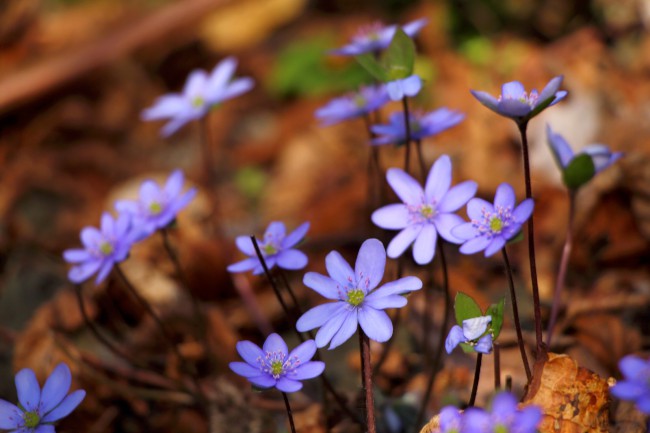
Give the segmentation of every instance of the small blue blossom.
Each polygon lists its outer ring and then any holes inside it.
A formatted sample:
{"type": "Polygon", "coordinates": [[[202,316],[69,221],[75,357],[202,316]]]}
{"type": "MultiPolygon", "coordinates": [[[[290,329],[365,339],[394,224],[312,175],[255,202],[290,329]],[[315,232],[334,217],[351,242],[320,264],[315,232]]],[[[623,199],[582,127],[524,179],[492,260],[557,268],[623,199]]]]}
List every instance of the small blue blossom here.
{"type": "Polygon", "coordinates": [[[519,232],[522,226],[532,214],[534,206],[534,199],[526,199],[515,207],[516,199],[514,190],[508,183],[502,183],[497,189],[493,204],[479,198],[474,198],[467,204],[467,213],[472,222],[463,223],[451,230],[454,236],[464,241],[459,251],[464,254],[472,254],[485,249],[485,257],[490,256],[502,249],[507,241],[515,237],[519,232]]]}
{"type": "Polygon", "coordinates": [[[78,390],[68,394],[71,383],[71,373],[66,364],[60,363],[46,381],[42,391],[32,369],[24,368],[15,375],[15,381],[19,403],[19,407],[0,398],[0,429],[8,430],[12,433],[56,433],[53,423],[69,415],[82,401],[87,393],[83,390],[78,390]]]}
{"type": "Polygon", "coordinates": [[[495,396],[492,402],[491,413],[480,408],[472,407],[464,411],[462,417],[460,433],[491,433],[495,432],[520,433],[535,433],[543,415],[542,411],[539,407],[530,405],[519,409],[517,401],[513,395],[508,392],[501,392],[495,396]]]}
{"type": "MultiPolygon", "coordinates": [[[[304,268],[308,262],[307,256],[302,252],[293,248],[297,244],[303,239],[309,228],[308,222],[302,224],[287,236],[285,226],[282,222],[271,222],[265,232],[263,240],[258,240],[258,244],[261,252],[269,269],[273,268],[276,264],[281,268],[289,270],[296,270],[304,268]]],[[[240,236],[236,238],[236,245],[241,251],[250,257],[246,259],[228,266],[227,270],[234,273],[241,272],[246,272],[252,270],[254,275],[258,275],[264,272],[263,267],[258,258],[251,238],[247,236],[240,236]]]]}
{"type": "Polygon", "coordinates": [[[106,211],[102,216],[100,229],[93,227],[86,227],[82,229],[80,236],[84,249],[69,249],[63,252],[64,259],[69,263],[75,264],[68,273],[68,278],[74,283],[81,283],[97,272],[96,284],[101,283],[110,272],[114,264],[125,260],[134,241],[134,234],[131,228],[131,216],[127,214],[121,214],[115,219],[106,211]]]}
{"type": "Polygon", "coordinates": [[[331,100],[328,104],[320,108],[315,112],[315,116],[321,121],[323,126],[328,126],[350,119],[363,116],[372,112],[380,108],[389,101],[385,85],[363,87],[356,93],[351,94],[331,100]]]}
{"type": "Polygon", "coordinates": [[[501,95],[497,98],[483,91],[479,91],[471,90],[472,95],[477,99],[485,106],[500,115],[511,118],[519,123],[526,121],[538,114],[544,109],[557,103],[566,97],[567,91],[559,91],[563,78],[562,76],[557,76],[550,81],[539,94],[535,89],[528,93],[520,82],[514,81],[503,84],[501,95]]]}
{"type": "Polygon", "coordinates": [[[255,386],[264,389],[275,388],[283,392],[295,392],[301,389],[303,385],[300,381],[317,377],[324,371],[325,365],[322,361],[311,361],[317,349],[314,340],[305,341],[290,352],[284,340],[278,334],[274,333],[268,336],[262,348],[249,341],[238,342],[236,346],[238,352],[245,362],[231,362],[230,367],[235,373],[246,378],[255,386]]]}
{"type": "Polygon", "coordinates": [[[566,169],[573,159],[580,154],[586,154],[590,156],[593,162],[596,174],[608,167],[624,155],[622,152],[612,152],[605,144],[592,144],[583,148],[582,152],[575,155],[571,147],[562,135],[553,132],[550,126],[547,124],[547,141],[555,159],[558,165],[562,169],[566,169]]]}
{"type": "Polygon", "coordinates": [[[141,184],[138,201],[116,201],[115,208],[121,213],[126,213],[130,215],[134,232],[138,232],[137,238],[141,239],[150,235],[157,230],[168,227],[175,219],[177,215],[196,195],[196,188],[192,188],[183,193],[184,176],[182,170],[176,170],[171,174],[162,189],[155,181],[147,180],[141,184]]]}
{"type": "MultiPolygon", "coordinates": [[[[331,50],[330,54],[349,56],[355,56],[366,53],[378,53],[389,45],[397,29],[397,25],[385,26],[380,23],[376,23],[369,26],[361,28],[353,38],[351,43],[344,46],[338,49],[331,50]]],[[[403,31],[411,38],[415,36],[428,22],[425,18],[410,22],[402,27],[403,31]]]]}
{"type": "Polygon", "coordinates": [[[624,379],[619,381],[610,390],[613,395],[621,400],[632,401],[635,403],[638,410],[646,414],[650,414],[650,360],[645,360],[639,357],[632,355],[628,355],[620,360],[619,367],[624,379]]]}
{"type": "Polygon", "coordinates": [[[439,425],[439,433],[459,433],[461,427],[462,415],[456,407],[452,406],[445,406],[441,411],[438,417],[439,425]]]}
{"type": "Polygon", "coordinates": [[[373,212],[371,218],[374,224],[384,229],[401,231],[392,239],[387,248],[388,256],[396,259],[413,243],[413,259],[419,264],[426,264],[431,262],[435,254],[435,250],[438,234],[451,243],[459,243],[463,241],[451,233],[452,228],[464,222],[455,212],[466,203],[476,193],[477,185],[474,181],[465,181],[451,188],[452,172],[451,159],[446,155],[442,155],[433,165],[428,175],[424,189],[414,178],[399,168],[390,168],[387,173],[387,181],[403,203],[385,206],[373,212]]]}
{"type": "Polygon", "coordinates": [[[329,277],[311,271],[304,275],[303,283],[326,298],[335,301],[314,307],[301,316],[295,327],[302,333],[319,327],[315,340],[318,347],[323,347],[330,343],[329,349],[333,349],[348,340],[360,326],[369,338],[378,342],[385,342],[392,336],[393,328],[391,321],[384,308],[401,308],[407,304],[407,298],[401,295],[422,288],[422,281],[415,277],[407,277],[378,286],[383,277],[386,260],[386,253],[381,242],[376,239],[368,239],[362,245],[358,254],[354,271],[338,252],[332,251],[326,256],[326,266],[329,277]]]}
{"type": "Polygon", "coordinates": [[[466,343],[472,346],[476,352],[488,354],[492,352],[492,333],[487,329],[492,320],[492,316],[481,316],[463,320],[462,324],[462,328],[458,325],[454,325],[450,331],[445,342],[445,348],[447,353],[451,353],[455,347],[462,343],[466,343]]]}
{"type": "Polygon", "coordinates": [[[402,79],[393,80],[386,83],[386,89],[391,100],[396,101],[402,100],[405,96],[412,97],[416,96],[422,88],[422,81],[420,77],[416,75],[412,75],[402,79]]]}
{"type": "Polygon", "coordinates": [[[232,79],[237,65],[237,60],[231,56],[218,63],[210,74],[198,69],[191,72],[181,93],[171,93],[158,98],[153,106],[142,112],[142,119],[146,121],[166,119],[171,119],[161,130],[161,134],[166,137],[171,135],[187,123],[203,117],[215,106],[226,100],[236,97],[250,90],[253,86],[253,80],[249,77],[232,79]]]}
{"type": "MultiPolygon", "coordinates": [[[[434,111],[426,113],[410,113],[409,118],[410,136],[412,140],[420,140],[427,137],[436,135],[454,126],[462,121],[465,116],[463,113],[443,107],[434,111]]],[[[406,131],[403,112],[395,112],[390,115],[388,124],[373,125],[370,130],[378,136],[370,142],[374,145],[397,144],[403,144],[406,140],[406,131]]]]}

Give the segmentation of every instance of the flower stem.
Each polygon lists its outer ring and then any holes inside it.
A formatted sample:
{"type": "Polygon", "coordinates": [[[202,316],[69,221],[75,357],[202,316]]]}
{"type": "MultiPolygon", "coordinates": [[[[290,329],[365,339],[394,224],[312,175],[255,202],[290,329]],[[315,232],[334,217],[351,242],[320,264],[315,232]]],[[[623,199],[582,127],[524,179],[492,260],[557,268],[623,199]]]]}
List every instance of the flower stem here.
{"type": "Polygon", "coordinates": [[[407,97],[403,95],[402,101],[404,117],[405,127],[405,134],[406,132],[405,141],[405,152],[404,171],[409,174],[410,160],[410,146],[411,136],[410,119],[408,103],[407,97]]]}
{"type": "Polygon", "coordinates": [[[473,384],[471,392],[470,399],[468,403],[468,407],[474,407],[479,382],[481,367],[483,353],[477,353],[477,356],[474,377],[473,384]]]}
{"type": "Polygon", "coordinates": [[[573,225],[575,214],[575,197],[576,195],[574,190],[570,190],[569,195],[569,210],[567,231],[558,273],[555,286],[552,307],[547,331],[546,342],[547,347],[550,347],[553,330],[556,324],[561,300],[561,293],[565,282],[569,258],[572,250],[573,240],[573,225]]]}
{"type": "Polygon", "coordinates": [[[495,382],[494,387],[497,392],[501,387],[501,370],[500,365],[501,361],[500,356],[500,346],[498,342],[494,342],[493,346],[494,366],[494,380],[495,382]]]}
{"type": "MultiPolygon", "coordinates": [[[[258,258],[261,264],[265,274],[284,312],[291,321],[297,319],[292,315],[290,310],[287,305],[277,285],[275,280],[271,274],[264,257],[262,253],[257,240],[253,234],[250,237],[258,258]]],[[[300,333],[296,331],[301,341],[304,342],[304,339],[300,333]]]]}
{"type": "MultiPolygon", "coordinates": [[[[536,355],[538,359],[543,358],[548,350],[543,342],[542,332],[541,309],[535,255],[533,213],[527,222],[529,259],[534,307],[535,330],[536,338],[536,355]]],[[[532,198],[532,186],[530,170],[528,142],[526,133],[528,121],[517,122],[520,133],[522,144],[525,180],[526,198],[532,198]]]]}
{"type": "Polygon", "coordinates": [[[512,270],[505,245],[502,249],[502,254],[508,279],[510,293],[513,313],[514,323],[516,331],[518,343],[524,367],[526,372],[527,380],[530,381],[532,376],[528,361],[521,327],[515,290],[512,270]]]}
{"type": "Polygon", "coordinates": [[[287,394],[283,391],[282,394],[284,400],[287,413],[289,420],[291,431],[292,433],[296,433],[292,412],[288,398],[287,394]]]}
{"type": "Polygon", "coordinates": [[[360,351],[362,371],[362,381],[365,400],[366,423],[368,433],[376,433],[375,412],[374,404],[372,372],[369,337],[365,333],[360,327],[358,333],[359,333],[360,351]]]}

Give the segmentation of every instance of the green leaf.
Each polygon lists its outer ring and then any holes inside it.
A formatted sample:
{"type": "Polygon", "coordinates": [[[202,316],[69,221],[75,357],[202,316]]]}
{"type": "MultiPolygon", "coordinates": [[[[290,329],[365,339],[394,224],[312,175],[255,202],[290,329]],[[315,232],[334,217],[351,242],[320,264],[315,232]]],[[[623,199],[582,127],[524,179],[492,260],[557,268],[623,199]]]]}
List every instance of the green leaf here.
{"type": "Polygon", "coordinates": [[[503,323],[503,319],[505,300],[504,296],[499,302],[495,304],[491,304],[486,313],[486,315],[492,316],[492,320],[491,325],[492,330],[493,340],[497,339],[500,333],[503,323]]]}
{"type": "Polygon", "coordinates": [[[390,81],[388,75],[388,73],[379,61],[370,53],[360,54],[354,57],[360,65],[371,75],[376,79],[382,82],[390,81]]]}
{"type": "Polygon", "coordinates": [[[382,63],[390,81],[394,80],[406,78],[413,74],[415,58],[415,45],[412,39],[402,30],[399,26],[396,30],[391,42],[382,58],[382,63]]]}
{"type": "Polygon", "coordinates": [[[574,190],[580,187],[589,181],[595,174],[595,167],[592,158],[586,154],[580,154],[572,159],[563,172],[563,182],[569,189],[574,190]]]}
{"type": "Polygon", "coordinates": [[[483,315],[481,310],[478,304],[469,296],[461,292],[458,292],[455,298],[455,315],[458,325],[462,327],[463,321],[467,319],[478,317],[483,315]]]}
{"type": "Polygon", "coordinates": [[[462,349],[464,353],[471,353],[475,352],[474,347],[475,346],[469,345],[471,344],[461,342],[460,344],[459,344],[462,349]]]}

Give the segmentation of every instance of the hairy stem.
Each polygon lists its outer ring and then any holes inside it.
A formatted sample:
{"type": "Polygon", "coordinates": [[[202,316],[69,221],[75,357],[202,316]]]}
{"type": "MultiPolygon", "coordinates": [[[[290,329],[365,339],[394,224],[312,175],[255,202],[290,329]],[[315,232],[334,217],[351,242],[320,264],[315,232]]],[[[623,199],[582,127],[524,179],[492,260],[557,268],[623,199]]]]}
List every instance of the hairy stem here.
{"type": "Polygon", "coordinates": [[[362,381],[365,400],[366,423],[368,433],[376,433],[375,410],[374,406],[373,385],[370,346],[369,338],[361,328],[359,328],[360,351],[362,371],[362,381]]]}

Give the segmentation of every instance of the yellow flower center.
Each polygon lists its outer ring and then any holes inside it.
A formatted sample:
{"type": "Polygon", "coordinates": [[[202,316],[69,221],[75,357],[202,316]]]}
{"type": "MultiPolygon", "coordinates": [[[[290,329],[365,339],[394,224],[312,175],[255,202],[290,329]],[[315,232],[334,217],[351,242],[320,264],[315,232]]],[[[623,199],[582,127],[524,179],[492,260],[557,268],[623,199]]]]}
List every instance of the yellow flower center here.
{"type": "Polygon", "coordinates": [[[162,210],[162,206],[160,203],[156,202],[151,202],[149,206],[149,209],[150,213],[155,215],[160,213],[162,210]]]}
{"type": "Polygon", "coordinates": [[[100,244],[99,248],[101,252],[103,255],[107,255],[111,254],[114,250],[113,245],[110,243],[106,241],[104,241],[100,244]]]}
{"type": "Polygon", "coordinates": [[[362,303],[365,297],[364,292],[360,289],[354,289],[347,292],[347,302],[353,306],[357,307],[358,306],[362,303]]]}
{"type": "Polygon", "coordinates": [[[280,360],[276,360],[271,363],[271,371],[272,375],[276,378],[282,374],[283,370],[283,364],[280,360]]]}
{"type": "Polygon", "coordinates": [[[30,429],[34,429],[39,426],[40,421],[40,417],[38,413],[36,412],[26,412],[23,414],[24,426],[30,429]]]}
{"type": "Polygon", "coordinates": [[[200,108],[201,107],[205,104],[205,100],[201,96],[197,96],[192,99],[192,106],[196,108],[200,108]]]}
{"type": "Polygon", "coordinates": [[[490,221],[489,225],[492,232],[497,233],[501,232],[501,231],[503,227],[503,222],[500,218],[496,217],[493,217],[490,221]]]}
{"type": "Polygon", "coordinates": [[[277,249],[274,245],[270,243],[263,246],[262,249],[265,255],[272,255],[277,253],[277,249]]]}
{"type": "Polygon", "coordinates": [[[430,218],[434,214],[434,210],[432,206],[430,205],[423,205],[420,210],[421,215],[426,218],[430,218]]]}

